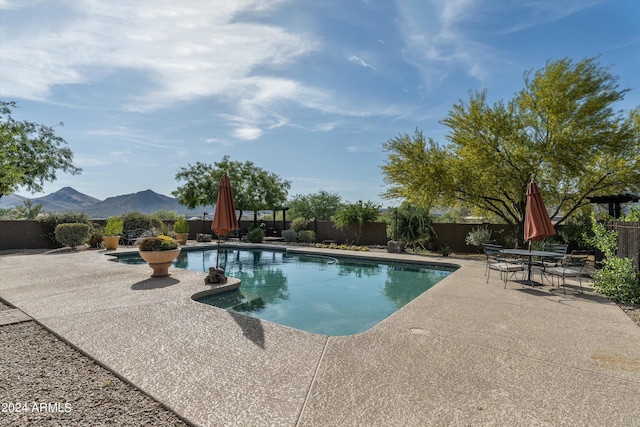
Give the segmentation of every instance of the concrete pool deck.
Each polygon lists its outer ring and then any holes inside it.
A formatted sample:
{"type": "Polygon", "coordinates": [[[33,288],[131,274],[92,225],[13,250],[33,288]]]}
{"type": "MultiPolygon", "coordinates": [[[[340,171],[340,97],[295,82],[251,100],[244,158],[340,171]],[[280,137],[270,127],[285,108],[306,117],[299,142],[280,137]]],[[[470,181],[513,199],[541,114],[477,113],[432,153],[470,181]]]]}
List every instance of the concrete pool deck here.
{"type": "MultiPolygon", "coordinates": [[[[571,285],[565,294],[548,286],[532,288],[508,281],[506,290],[495,272],[486,284],[483,261],[364,252],[367,257],[454,263],[462,268],[368,331],[354,336],[326,337],[239,315],[192,301],[191,295],[211,288],[203,283],[206,274],[173,268],[171,277],[151,279],[148,265],[124,265],[112,261],[105,251],[85,251],[74,253],[0,257],[0,296],[81,351],[194,424],[206,426],[233,425],[333,426],[340,425],[386,426],[393,425],[635,425],[640,417],[640,328],[615,304],[587,289],[582,295],[571,285]]],[[[313,252],[355,256],[360,254],[313,248],[313,252]]]]}

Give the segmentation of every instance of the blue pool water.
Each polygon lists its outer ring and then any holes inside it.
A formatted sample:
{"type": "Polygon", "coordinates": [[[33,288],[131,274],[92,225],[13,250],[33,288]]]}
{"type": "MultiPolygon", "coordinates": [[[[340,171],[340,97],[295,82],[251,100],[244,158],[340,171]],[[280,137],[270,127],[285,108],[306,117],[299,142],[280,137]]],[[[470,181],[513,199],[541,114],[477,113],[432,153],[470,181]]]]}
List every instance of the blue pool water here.
{"type": "MultiPolygon", "coordinates": [[[[200,302],[253,317],[324,335],[351,335],[367,330],[424,292],[454,271],[454,267],[397,263],[288,253],[280,251],[221,248],[219,265],[225,270],[227,276],[239,278],[242,282],[239,290],[198,298],[200,302]]],[[[211,250],[183,251],[174,263],[175,267],[205,272],[216,263],[216,249],[211,250]]],[[[119,257],[120,262],[131,263],[145,263],[136,255],[119,257]]]]}

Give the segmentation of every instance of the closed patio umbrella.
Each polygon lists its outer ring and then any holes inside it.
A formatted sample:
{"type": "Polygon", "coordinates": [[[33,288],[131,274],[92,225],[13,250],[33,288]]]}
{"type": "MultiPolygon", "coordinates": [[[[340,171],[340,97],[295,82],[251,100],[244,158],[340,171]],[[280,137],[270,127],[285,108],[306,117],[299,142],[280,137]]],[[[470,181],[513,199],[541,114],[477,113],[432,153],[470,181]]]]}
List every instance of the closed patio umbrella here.
{"type": "MultiPolygon", "coordinates": [[[[555,235],[556,233],[547,211],[539,189],[534,180],[529,183],[527,190],[527,200],[524,225],[524,240],[529,242],[529,251],[531,251],[531,242],[555,235]]],[[[531,280],[532,258],[533,257],[529,256],[528,271],[529,282],[531,280]]]]}
{"type": "Polygon", "coordinates": [[[225,172],[220,180],[218,197],[215,208],[214,216],[211,227],[218,237],[218,249],[216,259],[216,269],[218,268],[220,245],[220,236],[224,236],[230,233],[231,231],[239,229],[239,224],[236,216],[236,212],[232,188],[227,173],[225,172]]]}
{"type": "Polygon", "coordinates": [[[529,184],[527,190],[527,201],[524,222],[524,240],[529,242],[529,247],[531,247],[531,242],[555,235],[556,233],[547,211],[539,189],[533,179],[529,184]]]}

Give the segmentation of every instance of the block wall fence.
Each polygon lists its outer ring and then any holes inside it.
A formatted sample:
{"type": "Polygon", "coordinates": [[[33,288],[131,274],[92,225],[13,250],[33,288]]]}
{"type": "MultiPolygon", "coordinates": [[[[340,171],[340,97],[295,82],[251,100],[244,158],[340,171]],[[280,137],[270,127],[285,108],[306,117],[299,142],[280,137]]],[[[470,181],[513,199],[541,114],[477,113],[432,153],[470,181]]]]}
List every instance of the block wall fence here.
{"type": "MultiPolygon", "coordinates": [[[[54,249],[61,246],[57,243],[43,237],[44,230],[41,223],[31,220],[0,220],[0,250],[27,249],[54,249]]],[[[432,249],[438,249],[447,246],[454,252],[474,252],[476,248],[466,245],[465,240],[466,235],[474,228],[481,226],[488,226],[492,231],[492,238],[503,244],[505,238],[511,231],[510,227],[506,225],[487,224],[433,223],[436,234],[432,249]]],[[[311,221],[307,228],[314,231],[319,242],[326,241],[335,241],[339,243],[352,243],[355,239],[354,230],[338,230],[331,221],[311,221]]],[[[386,224],[382,222],[377,222],[364,227],[359,244],[364,245],[379,245],[386,246],[387,241],[394,236],[387,237],[386,224]]],[[[210,233],[211,221],[189,220],[190,227],[189,239],[195,240],[197,233],[210,233]]],[[[279,234],[283,228],[289,228],[290,221],[286,221],[284,225],[282,221],[259,221],[264,222],[267,236],[274,233],[279,234]]],[[[253,226],[253,221],[240,221],[240,229],[243,234],[253,226]]],[[[95,220],[95,224],[104,225],[105,220],[95,220]]],[[[171,224],[172,220],[166,222],[171,224]]]]}

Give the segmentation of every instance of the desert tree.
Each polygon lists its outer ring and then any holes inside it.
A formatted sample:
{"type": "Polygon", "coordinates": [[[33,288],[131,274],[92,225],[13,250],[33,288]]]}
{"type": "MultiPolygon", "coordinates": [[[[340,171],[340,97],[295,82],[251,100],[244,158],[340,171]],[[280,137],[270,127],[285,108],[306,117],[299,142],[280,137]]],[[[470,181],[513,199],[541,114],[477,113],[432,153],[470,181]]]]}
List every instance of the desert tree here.
{"type": "Polygon", "coordinates": [[[459,207],[480,210],[498,217],[508,224],[522,225],[526,203],[526,186],[534,178],[542,191],[547,208],[562,222],[589,203],[588,197],[640,190],[640,147],[638,134],[640,106],[626,112],[614,110],[614,105],[623,99],[628,89],[619,87],[615,76],[597,63],[595,58],[588,58],[576,63],[568,59],[548,62],[545,68],[524,73],[525,86],[511,101],[488,104],[486,91],[471,92],[469,101],[459,101],[441,122],[449,128],[446,144],[440,144],[417,129],[413,135],[402,134],[382,144],[388,152],[388,158],[382,169],[388,188],[383,197],[399,198],[423,207],[459,207]]]}
{"type": "Polygon", "coordinates": [[[0,197],[6,194],[11,194],[21,187],[32,192],[42,192],[44,181],[56,181],[56,171],[60,170],[72,174],[79,174],[82,170],[72,164],[73,154],[68,147],[66,141],[55,133],[55,128],[24,120],[20,121],[13,118],[12,113],[17,106],[16,102],[8,102],[0,101],[0,197]]]}

